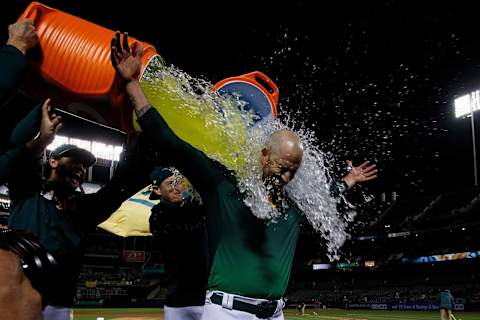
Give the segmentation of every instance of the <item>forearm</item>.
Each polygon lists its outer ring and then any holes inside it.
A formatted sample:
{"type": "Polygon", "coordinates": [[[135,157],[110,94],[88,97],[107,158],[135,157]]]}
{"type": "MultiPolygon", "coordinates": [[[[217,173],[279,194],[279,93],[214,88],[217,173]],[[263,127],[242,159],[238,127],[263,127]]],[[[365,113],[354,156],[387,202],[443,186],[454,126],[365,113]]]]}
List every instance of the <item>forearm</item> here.
{"type": "Polygon", "coordinates": [[[32,109],[21,121],[17,123],[14,129],[10,135],[9,142],[8,142],[10,147],[16,147],[25,144],[33,139],[38,135],[40,127],[41,121],[41,105],[39,104],[32,109]]]}
{"type": "Polygon", "coordinates": [[[0,70],[2,71],[0,75],[0,104],[4,102],[9,95],[16,89],[20,78],[27,66],[27,60],[25,56],[16,48],[9,45],[5,45],[0,51],[0,70]]]}
{"type": "Polygon", "coordinates": [[[39,135],[38,132],[40,124],[40,109],[38,105],[23,119],[17,124],[9,138],[9,150],[0,156],[0,183],[5,182],[13,171],[15,175],[20,174],[23,169],[31,170],[38,167],[38,160],[42,155],[48,144],[48,141],[39,135]]]}
{"type": "Polygon", "coordinates": [[[143,141],[137,141],[137,143],[128,146],[126,151],[121,154],[119,162],[112,178],[107,184],[94,194],[84,195],[82,201],[79,202],[79,206],[82,206],[80,212],[87,212],[92,216],[88,220],[88,227],[95,226],[104,221],[114,212],[120,207],[122,203],[134,194],[140,189],[149,183],[149,175],[153,168],[153,163],[147,158],[142,145],[143,141]]]}
{"type": "Polygon", "coordinates": [[[206,189],[212,186],[221,178],[219,173],[209,158],[203,153],[178,137],[169,126],[157,110],[153,108],[149,108],[138,120],[140,126],[145,135],[150,141],[157,151],[161,151],[162,159],[173,164],[182,174],[188,178],[200,193],[206,189]]]}
{"type": "Polygon", "coordinates": [[[1,285],[0,292],[0,308],[6,319],[33,320],[38,320],[42,319],[42,299],[38,291],[33,288],[29,280],[22,271],[20,264],[21,262],[18,256],[12,252],[0,248],[0,267],[2,271],[0,274],[0,281],[1,285]]]}
{"type": "Polygon", "coordinates": [[[40,135],[39,135],[25,144],[30,153],[30,156],[35,159],[41,157],[43,153],[49,144],[51,142],[40,135]]]}
{"type": "Polygon", "coordinates": [[[138,80],[133,80],[126,84],[126,91],[132,103],[139,118],[147,111],[150,106],[150,103],[144,93],[142,89],[138,80]]]}
{"type": "Polygon", "coordinates": [[[348,187],[348,188],[352,188],[356,183],[354,179],[354,178],[349,175],[347,175],[343,177],[342,180],[348,187]]]}
{"type": "Polygon", "coordinates": [[[40,159],[38,152],[33,152],[26,144],[16,148],[20,151],[13,156],[9,157],[5,163],[5,167],[2,166],[2,171],[3,177],[8,184],[10,198],[13,204],[14,203],[28,195],[31,195],[38,191],[42,182],[41,176],[40,159]]]}
{"type": "Polygon", "coordinates": [[[110,198],[115,198],[122,203],[134,194],[140,189],[149,183],[149,176],[154,167],[153,162],[146,157],[144,151],[134,150],[136,151],[129,152],[123,157],[119,163],[111,180],[107,184],[104,189],[105,193],[113,196],[110,198]]]}
{"type": "Polygon", "coordinates": [[[19,146],[9,150],[4,153],[5,154],[0,155],[0,185],[7,181],[15,165],[18,161],[22,161],[25,157],[30,157],[30,151],[24,144],[23,146],[19,146]]]}

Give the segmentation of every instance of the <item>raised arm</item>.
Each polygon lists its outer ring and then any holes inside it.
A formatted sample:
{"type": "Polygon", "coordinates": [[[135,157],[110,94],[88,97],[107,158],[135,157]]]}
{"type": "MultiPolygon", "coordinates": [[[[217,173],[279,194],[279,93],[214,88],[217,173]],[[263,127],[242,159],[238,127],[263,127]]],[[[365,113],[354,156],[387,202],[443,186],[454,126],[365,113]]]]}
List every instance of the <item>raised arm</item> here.
{"type": "Polygon", "coordinates": [[[163,159],[168,160],[186,176],[201,193],[216,183],[221,176],[215,168],[211,160],[198,150],[179,138],[171,129],[163,118],[152,106],[143,92],[138,79],[141,68],[141,58],[143,54],[143,49],[141,45],[135,42],[130,50],[126,33],[121,40],[121,36],[118,31],[112,41],[112,63],[118,75],[125,87],[126,92],[132,102],[138,117],[138,123],[145,134],[162,154],[163,159]]]}
{"type": "Polygon", "coordinates": [[[365,161],[360,165],[354,168],[352,161],[348,160],[347,159],[347,163],[349,171],[347,175],[345,175],[342,179],[347,185],[350,188],[354,186],[355,184],[360,183],[366,182],[377,178],[377,173],[378,171],[375,164],[370,165],[370,161],[365,161]]]}
{"type": "Polygon", "coordinates": [[[333,181],[330,187],[330,191],[332,195],[336,197],[344,193],[357,184],[369,181],[377,178],[377,173],[378,171],[375,164],[370,165],[370,161],[365,161],[360,165],[354,168],[352,161],[347,160],[348,172],[343,178],[333,181]]]}
{"type": "Polygon", "coordinates": [[[21,76],[27,65],[26,54],[27,50],[35,46],[38,42],[38,38],[31,20],[24,20],[23,21],[12,24],[8,27],[9,35],[7,43],[0,51],[0,104],[4,103],[8,97],[17,87],[21,76]]]}
{"type": "Polygon", "coordinates": [[[63,125],[62,118],[53,112],[49,98],[42,104],[40,122],[38,119],[39,109],[35,109],[30,113],[19,123],[14,131],[17,135],[12,135],[10,142],[13,144],[20,143],[14,146],[10,150],[0,156],[0,182],[8,181],[12,200],[27,190],[35,190],[34,183],[31,183],[32,176],[38,176],[38,161],[44,150],[53,140],[57,131],[61,129],[63,125]],[[31,138],[33,125],[36,129],[37,135],[31,138]]]}
{"type": "Polygon", "coordinates": [[[95,226],[104,221],[114,212],[120,207],[122,203],[147,184],[149,180],[149,174],[153,169],[154,165],[148,154],[148,147],[140,135],[134,133],[129,136],[129,140],[125,151],[121,154],[119,163],[111,180],[99,190],[95,193],[89,194],[78,195],[74,201],[68,205],[73,205],[72,212],[76,212],[77,216],[73,217],[78,223],[86,229],[90,229],[95,226]]]}

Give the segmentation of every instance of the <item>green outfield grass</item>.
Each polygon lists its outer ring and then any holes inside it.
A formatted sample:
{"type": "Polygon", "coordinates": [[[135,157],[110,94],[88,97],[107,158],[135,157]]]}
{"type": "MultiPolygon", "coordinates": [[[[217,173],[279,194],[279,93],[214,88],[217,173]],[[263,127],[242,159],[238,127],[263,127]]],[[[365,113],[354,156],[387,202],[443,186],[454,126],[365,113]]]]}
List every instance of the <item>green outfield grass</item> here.
{"type": "MultiPolygon", "coordinates": [[[[290,309],[285,309],[285,319],[290,320],[381,320],[439,320],[439,312],[405,311],[379,311],[357,310],[320,310],[307,309],[304,316],[298,314],[296,310],[290,309]]],[[[163,309],[75,309],[74,314],[74,320],[97,320],[97,317],[102,317],[106,320],[163,320],[163,309]]],[[[457,312],[455,315],[457,320],[480,320],[480,312],[457,312]]]]}

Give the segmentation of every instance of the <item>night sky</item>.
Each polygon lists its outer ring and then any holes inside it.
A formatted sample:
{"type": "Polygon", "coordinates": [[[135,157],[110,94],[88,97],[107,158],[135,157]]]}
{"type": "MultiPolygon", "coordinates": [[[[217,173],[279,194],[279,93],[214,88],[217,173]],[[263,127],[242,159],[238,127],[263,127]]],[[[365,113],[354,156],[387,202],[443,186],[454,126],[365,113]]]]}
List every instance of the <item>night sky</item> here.
{"type": "MultiPolygon", "coordinates": [[[[262,71],[275,80],[280,89],[280,108],[283,115],[290,114],[316,133],[323,150],[333,154],[332,170],[344,174],[343,160],[352,159],[357,163],[366,159],[376,161],[382,176],[367,187],[370,193],[397,191],[402,198],[473,187],[471,131],[469,119],[456,119],[453,110],[453,98],[480,88],[480,43],[477,10],[465,1],[337,1],[333,4],[313,5],[314,1],[291,1],[288,5],[270,1],[204,1],[192,3],[181,1],[135,1],[129,6],[122,2],[67,0],[46,1],[42,2],[111,29],[128,31],[132,36],[154,45],[167,63],[173,64],[193,76],[205,78],[213,83],[224,78],[256,70],[262,71]]],[[[1,24],[1,40],[5,42],[7,26],[17,18],[29,2],[9,0],[2,2],[1,24]]]]}

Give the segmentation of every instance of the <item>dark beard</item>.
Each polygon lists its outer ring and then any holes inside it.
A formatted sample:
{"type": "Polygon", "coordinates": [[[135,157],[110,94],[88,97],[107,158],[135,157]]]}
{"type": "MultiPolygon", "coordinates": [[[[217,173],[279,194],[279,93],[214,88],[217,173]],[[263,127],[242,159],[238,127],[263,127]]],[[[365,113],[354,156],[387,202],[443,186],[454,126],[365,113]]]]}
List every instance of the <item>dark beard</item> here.
{"type": "MultiPolygon", "coordinates": [[[[57,176],[61,178],[61,183],[56,184],[55,192],[56,191],[63,199],[63,197],[67,197],[74,193],[75,190],[67,181],[68,178],[72,179],[73,175],[70,169],[70,167],[64,165],[60,165],[56,168],[56,172],[57,176]]],[[[80,183],[78,184],[81,184],[81,180],[80,183]]]]}
{"type": "Polygon", "coordinates": [[[280,176],[274,175],[273,176],[269,176],[265,178],[265,185],[267,189],[267,192],[270,197],[271,202],[276,206],[280,206],[285,198],[282,181],[280,176]]]}

